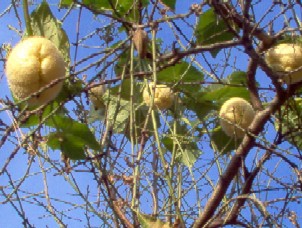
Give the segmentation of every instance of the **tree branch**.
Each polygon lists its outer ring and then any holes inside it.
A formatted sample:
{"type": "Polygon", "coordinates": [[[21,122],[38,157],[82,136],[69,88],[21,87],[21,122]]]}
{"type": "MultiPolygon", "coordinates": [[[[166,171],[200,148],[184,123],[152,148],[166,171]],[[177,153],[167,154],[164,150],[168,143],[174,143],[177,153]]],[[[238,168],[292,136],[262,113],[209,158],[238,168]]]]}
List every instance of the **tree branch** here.
{"type": "Polygon", "coordinates": [[[262,131],[265,124],[273,113],[280,108],[281,105],[287,100],[288,96],[293,94],[294,90],[288,91],[291,93],[287,94],[283,89],[283,93],[276,96],[268,107],[262,111],[258,112],[250,127],[250,132],[253,134],[246,134],[241,144],[232,158],[224,173],[221,177],[211,197],[208,201],[203,211],[200,216],[196,221],[193,227],[206,227],[208,226],[207,222],[211,219],[226,193],[229,186],[241,166],[240,165],[241,159],[245,159],[251,149],[254,145],[255,141],[255,137],[262,131]]]}
{"type": "Polygon", "coordinates": [[[249,34],[249,38],[254,36],[258,38],[264,45],[264,46],[268,48],[275,42],[275,38],[271,36],[268,35],[263,29],[259,28],[257,24],[253,24],[249,19],[239,14],[234,7],[227,3],[220,3],[223,1],[217,0],[211,0],[211,4],[214,8],[217,14],[224,18],[226,18],[229,20],[233,21],[237,26],[245,31],[249,34]]]}

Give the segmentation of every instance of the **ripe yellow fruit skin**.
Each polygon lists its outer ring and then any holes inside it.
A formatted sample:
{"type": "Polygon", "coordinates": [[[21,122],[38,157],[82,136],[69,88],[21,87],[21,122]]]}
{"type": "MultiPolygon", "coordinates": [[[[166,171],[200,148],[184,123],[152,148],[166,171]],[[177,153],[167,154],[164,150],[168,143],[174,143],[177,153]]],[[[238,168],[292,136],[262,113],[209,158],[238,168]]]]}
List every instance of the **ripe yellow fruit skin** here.
{"type": "MultiPolygon", "coordinates": [[[[168,87],[165,85],[156,85],[156,87],[154,93],[154,106],[161,110],[167,109],[171,107],[174,101],[174,94],[172,90],[168,87]]],[[[143,92],[143,98],[146,105],[151,106],[152,98],[152,89],[154,88],[154,84],[150,82],[149,86],[146,86],[143,92]]]]}
{"type": "MultiPolygon", "coordinates": [[[[66,65],[63,56],[53,43],[48,39],[41,37],[29,37],[18,43],[13,49],[9,55],[6,64],[6,73],[9,86],[15,98],[19,100],[22,100],[50,84],[51,82],[60,78],[64,78],[66,70],[65,67],[66,65]]],[[[63,80],[41,92],[39,95],[28,100],[28,106],[39,106],[47,103],[56,98],[62,88],[63,80]]]]}
{"type": "Polygon", "coordinates": [[[227,135],[232,137],[235,136],[238,138],[243,138],[245,134],[245,131],[233,125],[236,124],[245,130],[247,130],[249,126],[253,120],[255,116],[255,112],[251,104],[245,100],[241,98],[237,97],[233,97],[225,102],[222,106],[219,113],[220,120],[220,124],[223,130],[227,135]]]}
{"type": "Polygon", "coordinates": [[[102,97],[106,91],[106,89],[105,85],[100,85],[95,87],[94,87],[90,90],[89,94],[89,98],[93,105],[96,110],[105,108],[105,105],[102,97]]]}
{"type": "Polygon", "coordinates": [[[265,55],[265,59],[268,65],[275,71],[283,73],[290,73],[282,78],[285,83],[289,84],[293,84],[298,82],[302,80],[302,70],[294,71],[296,70],[300,67],[302,67],[302,46],[298,44],[294,44],[284,43],[276,46],[268,50],[266,54],[265,55]]]}

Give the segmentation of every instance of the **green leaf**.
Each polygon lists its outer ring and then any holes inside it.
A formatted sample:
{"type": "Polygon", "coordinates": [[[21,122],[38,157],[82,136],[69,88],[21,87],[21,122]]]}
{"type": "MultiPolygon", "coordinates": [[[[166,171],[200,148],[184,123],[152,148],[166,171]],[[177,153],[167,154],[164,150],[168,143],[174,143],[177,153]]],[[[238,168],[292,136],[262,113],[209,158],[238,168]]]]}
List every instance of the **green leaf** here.
{"type": "Polygon", "coordinates": [[[70,62],[70,58],[69,53],[70,46],[66,32],[62,29],[62,25],[61,24],[54,16],[51,11],[47,2],[43,1],[30,15],[32,28],[33,30],[33,35],[38,36],[42,36],[47,38],[53,42],[61,52],[66,62],[68,63],[70,62]]]}
{"type": "Polygon", "coordinates": [[[175,8],[176,0],[162,0],[161,2],[170,8],[170,9],[175,10],[175,8]]]}
{"type": "Polygon", "coordinates": [[[234,72],[227,77],[227,81],[231,84],[246,85],[247,85],[247,76],[246,72],[240,71],[236,71],[234,72]]]}
{"type": "MultiPolygon", "coordinates": [[[[224,20],[219,18],[216,14],[214,10],[212,8],[200,15],[198,24],[196,28],[195,33],[197,39],[197,43],[200,45],[205,45],[212,44],[220,42],[232,40],[234,37],[234,33],[230,32],[228,27],[224,21],[224,20]]],[[[212,56],[215,57],[219,51],[220,50],[216,50],[211,52],[212,56]]]]}
{"type": "Polygon", "coordinates": [[[71,159],[78,160],[83,159],[87,156],[85,156],[84,148],[86,144],[87,141],[84,139],[75,135],[71,134],[65,134],[63,138],[63,142],[61,145],[61,149],[64,154],[71,159]]]}
{"type": "Polygon", "coordinates": [[[181,156],[180,161],[185,165],[188,167],[192,167],[198,158],[201,154],[201,150],[198,149],[196,143],[192,143],[192,142],[185,145],[185,149],[183,149],[180,153],[181,156]]]}
{"type": "Polygon", "coordinates": [[[226,135],[223,131],[221,127],[220,126],[216,128],[214,128],[214,130],[212,133],[211,139],[216,147],[218,149],[221,154],[226,154],[236,149],[240,144],[242,140],[243,139],[238,139],[232,138],[226,135]]]}
{"type": "MultiPolygon", "coordinates": [[[[21,125],[19,125],[23,128],[28,128],[40,124],[41,120],[42,120],[48,116],[53,110],[57,109],[58,105],[58,103],[56,102],[52,102],[44,108],[40,114],[38,113],[35,114],[30,116],[25,122],[21,122],[21,125]]],[[[62,108],[52,115],[62,114],[66,111],[62,108]]]]}
{"type": "Polygon", "coordinates": [[[194,111],[199,119],[200,120],[204,121],[206,117],[211,111],[216,110],[218,109],[218,105],[213,102],[213,101],[202,99],[205,93],[203,92],[199,92],[194,95],[194,97],[189,97],[185,96],[182,100],[183,103],[186,108],[190,110],[194,111]]]}
{"type": "Polygon", "coordinates": [[[247,82],[246,83],[247,78],[246,73],[241,71],[236,71],[229,75],[224,81],[228,84],[234,84],[234,86],[229,85],[213,85],[208,87],[198,96],[199,101],[208,101],[215,102],[219,105],[220,105],[227,100],[233,97],[239,97],[244,98],[244,99],[249,101],[250,99],[250,95],[248,90],[246,86],[247,82]]]}
{"type": "Polygon", "coordinates": [[[94,136],[89,129],[87,125],[77,122],[69,118],[60,116],[54,116],[46,125],[56,128],[57,131],[48,135],[48,139],[47,144],[49,146],[53,149],[58,149],[62,151],[65,155],[71,159],[77,160],[85,158],[85,152],[84,150],[86,146],[94,150],[99,150],[100,147],[94,136]]]}
{"type": "Polygon", "coordinates": [[[240,97],[245,99],[248,100],[250,99],[249,95],[249,91],[246,88],[229,86],[225,86],[225,87],[207,93],[201,98],[204,100],[211,101],[215,101],[220,103],[221,104],[232,97],[240,97]]]}
{"type": "Polygon", "coordinates": [[[169,223],[165,223],[159,219],[157,219],[149,215],[144,214],[137,212],[137,216],[139,221],[142,228],[172,228],[172,227],[169,223]]]}
{"type": "Polygon", "coordinates": [[[104,121],[106,116],[106,110],[105,108],[101,108],[96,110],[94,106],[92,104],[90,107],[90,110],[88,118],[88,122],[89,124],[93,123],[97,121],[104,121]]]}
{"type": "Polygon", "coordinates": [[[67,156],[69,158],[74,160],[78,160],[85,159],[85,151],[84,153],[85,141],[80,137],[78,137],[74,135],[66,133],[52,133],[48,136],[47,145],[50,146],[53,150],[57,149],[61,150],[63,154],[67,156]]]}
{"type": "MultiPolygon", "coordinates": [[[[115,75],[116,73],[120,78],[122,74],[129,74],[130,72],[130,56],[129,58],[130,52],[128,51],[126,51],[120,55],[118,60],[114,66],[115,75]]],[[[117,45],[115,44],[111,46],[113,48],[117,45]]],[[[133,61],[137,61],[138,60],[134,58],[133,61]]]]}
{"type": "MultiPolygon", "coordinates": [[[[82,0],[82,3],[89,6],[89,7],[94,9],[97,10],[112,10],[112,8],[108,0],[82,0]]],[[[115,5],[115,0],[112,1],[113,5],[115,5]]]]}
{"type": "MultiPolygon", "coordinates": [[[[62,116],[55,116],[51,118],[51,121],[48,121],[47,124],[48,126],[56,128],[58,133],[62,134],[62,137],[67,140],[71,139],[72,138],[80,138],[83,143],[83,146],[87,146],[92,149],[94,150],[98,150],[100,149],[100,145],[99,144],[96,140],[94,135],[90,130],[86,124],[80,123],[69,118],[62,116]]],[[[78,142],[74,142],[76,146],[76,144],[78,142]]]]}
{"type": "Polygon", "coordinates": [[[110,94],[116,96],[119,94],[120,94],[122,99],[129,101],[130,101],[130,93],[132,84],[133,84],[133,88],[135,95],[134,100],[135,98],[135,103],[141,103],[142,101],[142,100],[141,96],[137,96],[142,90],[143,85],[140,84],[135,82],[131,82],[131,80],[130,79],[126,79],[122,81],[121,84],[114,87],[110,88],[110,94]]]}
{"type": "Polygon", "coordinates": [[[302,124],[302,98],[296,98],[288,100],[281,108],[281,111],[277,114],[275,115],[279,118],[275,121],[275,128],[278,132],[279,129],[283,135],[284,135],[286,140],[291,144],[299,149],[302,149],[302,138],[301,134],[302,124]]]}
{"type": "Polygon", "coordinates": [[[174,141],[172,138],[173,137],[166,136],[162,138],[161,141],[165,147],[165,148],[171,152],[173,151],[173,147],[174,141]]]}
{"type": "MultiPolygon", "coordinates": [[[[112,11],[114,15],[119,16],[126,17],[124,18],[134,22],[138,22],[139,16],[139,14],[137,6],[134,2],[133,0],[83,0],[82,3],[88,6],[94,10],[94,12],[101,11],[112,11]],[[111,2],[112,4],[109,3],[111,2]]],[[[149,3],[149,0],[142,0],[141,3],[142,3],[142,7],[146,7],[149,3]]]]}
{"type": "Polygon", "coordinates": [[[164,136],[161,140],[166,149],[173,153],[173,149],[175,150],[176,154],[176,159],[188,167],[192,167],[202,152],[201,151],[198,147],[196,142],[197,140],[195,137],[191,136],[187,129],[187,125],[186,124],[182,124],[178,126],[177,134],[169,135],[164,136]]]}
{"type": "Polygon", "coordinates": [[[117,133],[124,133],[130,118],[130,102],[126,100],[122,99],[118,99],[120,98],[111,94],[109,94],[109,90],[107,90],[103,97],[106,104],[108,104],[107,107],[107,120],[113,128],[114,132],[117,133]]]}
{"type": "Polygon", "coordinates": [[[250,100],[249,92],[246,86],[247,82],[247,77],[245,72],[240,71],[236,71],[231,74],[223,81],[228,84],[232,84],[235,86],[225,85],[211,85],[205,88],[201,88],[198,92],[192,93],[186,93],[182,100],[182,104],[188,109],[194,111],[200,120],[205,120],[206,116],[213,111],[217,111],[224,102],[232,97],[240,97],[245,99],[250,100]]]}
{"type": "MultiPolygon", "coordinates": [[[[127,75],[130,74],[130,51],[126,51],[120,55],[118,60],[114,67],[115,73],[117,75],[120,77],[123,74],[127,75]]],[[[145,69],[147,70],[149,68],[145,67],[150,64],[150,60],[146,59],[141,59],[137,56],[133,58],[133,64],[134,68],[133,71],[134,73],[141,72],[145,69]]],[[[117,45],[112,45],[111,48],[115,48],[113,47],[117,45]]]]}
{"type": "Polygon", "coordinates": [[[174,65],[176,66],[169,67],[159,72],[158,77],[158,81],[162,83],[162,82],[174,84],[179,83],[175,88],[176,89],[180,91],[193,94],[192,93],[196,92],[200,89],[200,85],[198,84],[194,84],[194,82],[198,82],[203,81],[204,77],[202,73],[195,68],[194,66],[190,65],[186,62],[183,62],[179,64],[174,65]],[[183,84],[183,83],[187,83],[188,84],[183,84]]]}
{"type": "Polygon", "coordinates": [[[53,149],[54,150],[61,150],[61,142],[63,141],[63,137],[64,135],[60,133],[50,133],[47,137],[47,145],[53,149]]]}
{"type": "MultiPolygon", "coordinates": [[[[144,126],[147,119],[148,111],[148,109],[150,108],[143,105],[142,106],[138,106],[135,111],[135,124],[132,125],[132,134],[133,136],[137,136],[137,138],[134,137],[134,143],[140,143],[140,136],[142,135],[142,131],[144,126]]],[[[151,116],[149,116],[148,122],[146,126],[146,131],[148,132],[149,138],[153,133],[153,124],[151,116]]],[[[157,126],[159,129],[161,125],[159,115],[161,114],[157,113],[155,115],[155,121],[157,122],[157,126]]],[[[126,136],[130,141],[131,135],[130,136],[131,133],[130,126],[128,126],[128,128],[126,132],[126,136]]]]}
{"type": "Polygon", "coordinates": [[[66,80],[61,91],[58,96],[55,100],[58,102],[69,100],[70,100],[70,97],[73,97],[80,94],[83,90],[83,82],[80,80],[74,80],[71,82],[70,80],[66,80]]]}
{"type": "Polygon", "coordinates": [[[298,44],[302,45],[302,37],[300,35],[292,34],[291,32],[287,32],[289,33],[285,33],[280,39],[278,39],[275,45],[283,43],[298,44]]]}
{"type": "Polygon", "coordinates": [[[61,0],[59,6],[61,8],[66,8],[70,7],[73,3],[73,0],[61,0]]]}
{"type": "MultiPolygon", "coordinates": [[[[121,84],[115,87],[111,88],[107,90],[103,97],[104,100],[107,105],[107,112],[106,114],[107,120],[112,127],[114,132],[123,134],[129,139],[131,138],[131,134],[138,137],[138,138],[134,137],[135,143],[139,143],[139,137],[141,136],[142,130],[145,123],[148,111],[148,107],[142,104],[142,94],[141,92],[142,84],[134,84],[134,91],[135,91],[133,107],[135,119],[135,124],[130,125],[130,113],[131,107],[130,96],[131,80],[124,80],[121,84]],[[121,92],[118,91],[121,89],[121,92]]],[[[153,129],[151,118],[150,117],[147,126],[147,130],[153,129]]],[[[160,127],[159,114],[157,114],[156,118],[158,122],[158,127],[160,127]]]]}

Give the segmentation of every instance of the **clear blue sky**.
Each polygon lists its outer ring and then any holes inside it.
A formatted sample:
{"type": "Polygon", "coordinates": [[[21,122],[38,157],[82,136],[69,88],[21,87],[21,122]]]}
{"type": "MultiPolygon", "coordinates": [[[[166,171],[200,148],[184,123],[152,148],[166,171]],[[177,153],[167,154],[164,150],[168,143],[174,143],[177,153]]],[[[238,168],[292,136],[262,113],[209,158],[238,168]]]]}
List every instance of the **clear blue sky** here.
{"type": "MultiPolygon", "coordinates": [[[[83,201],[76,196],[69,184],[64,181],[63,177],[50,170],[47,176],[49,186],[55,186],[50,188],[49,194],[55,198],[83,206],[83,201]]],[[[11,12],[0,18],[0,44],[7,43],[15,44],[20,38],[16,33],[8,28],[8,24],[20,30],[18,22],[15,17],[12,9],[11,12]]],[[[36,158],[29,173],[33,174],[22,185],[21,189],[26,192],[21,193],[22,196],[27,196],[31,191],[40,195],[44,188],[42,175],[34,172],[40,172],[39,162],[36,158]]],[[[24,204],[24,209],[28,218],[38,227],[55,227],[55,223],[52,218],[42,216],[46,214],[43,208],[32,204],[32,198],[29,203],[24,204]]],[[[10,204],[0,205],[0,227],[7,227],[9,228],[22,227],[20,218],[10,204]]],[[[8,167],[14,181],[20,178],[25,174],[27,166],[28,156],[20,150],[8,167]]],[[[98,192],[92,175],[86,172],[74,174],[82,188],[83,192],[87,191],[86,187],[90,186],[89,190],[91,195],[95,196],[98,192]]],[[[80,36],[82,37],[95,29],[100,23],[92,19],[92,15],[86,11],[83,11],[83,15],[81,22],[80,36]]],[[[64,27],[69,37],[71,43],[75,41],[75,35],[78,12],[76,11],[65,20],[64,27]]],[[[69,227],[84,227],[85,222],[81,222],[81,220],[85,221],[85,217],[80,210],[72,209],[72,212],[67,212],[68,215],[78,219],[63,219],[68,223],[69,227]]],[[[1,88],[0,98],[3,99],[7,96],[11,97],[3,70],[3,64],[0,67],[0,90],[1,88]]],[[[15,145],[5,144],[0,151],[0,168],[2,167],[7,157],[15,145]]],[[[177,9],[177,13],[186,12],[190,4],[196,1],[178,1],[177,9]]],[[[59,202],[52,200],[53,206],[67,211],[73,207],[73,205],[69,205],[64,202],[59,202]]],[[[160,37],[167,43],[171,43],[171,34],[168,33],[169,29],[158,32],[160,37]]],[[[275,172],[276,176],[281,176],[291,171],[287,166],[280,165],[275,172]]],[[[256,77],[262,85],[267,86],[270,82],[260,70],[256,77]]],[[[238,51],[237,59],[243,63],[239,64],[240,70],[245,70],[247,65],[246,59],[242,56],[242,52],[238,51]]],[[[0,9],[0,15],[10,5],[10,0],[1,0],[0,9]]],[[[261,18],[267,9],[264,2],[262,7],[258,7],[256,14],[261,18]]],[[[0,114],[0,119],[7,123],[12,123],[8,117],[8,113],[2,111],[0,114]]],[[[0,185],[6,186],[8,182],[7,174],[0,176],[0,185]]],[[[85,56],[88,50],[82,47],[78,54],[78,60],[85,56]]],[[[53,6],[53,11],[60,20],[66,11],[57,12],[53,6]]],[[[256,151],[253,151],[246,161],[252,164],[256,151]]],[[[99,41],[96,37],[89,41],[89,44],[97,45],[99,41]]],[[[59,157],[58,152],[49,151],[49,155],[53,157],[59,157]]],[[[101,225],[94,221],[100,221],[96,218],[91,221],[93,225],[98,226],[101,225]]],[[[41,200],[45,204],[45,201],[38,195],[36,196],[37,202],[41,200]]],[[[265,24],[271,17],[265,17],[262,23],[265,24]]],[[[217,59],[223,62],[223,52],[217,59]]],[[[276,164],[276,160],[272,159],[272,169],[276,164]]],[[[276,192],[275,197],[284,197],[283,193],[279,195],[276,192]]],[[[72,58],[74,53],[74,47],[71,47],[71,54],[72,58]]],[[[95,73],[92,69],[88,74],[92,75],[95,73]]],[[[205,147],[203,151],[207,152],[210,148],[205,147]]],[[[22,17],[21,7],[17,7],[22,17]]],[[[22,29],[24,29],[23,19],[21,17],[22,23],[22,29]]],[[[288,144],[283,144],[284,148],[288,148],[288,144]]],[[[58,1],[47,1],[52,4],[58,1]]],[[[4,200],[0,193],[0,201],[4,200]]],[[[217,175],[217,170],[211,174],[217,175]]],[[[205,152],[204,159],[208,159],[205,152]]],[[[192,194],[192,202],[195,198],[192,194]]],[[[271,132],[274,129],[270,126],[271,132]]],[[[270,140],[273,137],[267,136],[270,140]]],[[[13,143],[18,143],[15,139],[13,143]]],[[[22,129],[26,133],[26,129],[22,129]]],[[[106,18],[103,22],[106,23],[106,18]]],[[[186,27],[183,27],[185,32],[186,27]]],[[[300,222],[302,225],[302,218],[300,222]]]]}

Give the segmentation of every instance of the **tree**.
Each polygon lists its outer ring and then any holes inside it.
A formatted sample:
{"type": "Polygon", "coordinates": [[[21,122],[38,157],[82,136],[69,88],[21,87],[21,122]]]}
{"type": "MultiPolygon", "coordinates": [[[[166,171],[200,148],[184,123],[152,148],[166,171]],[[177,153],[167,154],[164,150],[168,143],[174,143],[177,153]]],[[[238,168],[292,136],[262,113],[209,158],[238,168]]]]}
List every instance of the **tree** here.
{"type": "MultiPolygon", "coordinates": [[[[282,53],[275,58],[276,65],[265,58],[269,50],[282,43],[300,47],[301,22],[299,16],[302,5],[300,1],[232,1],[206,0],[196,4],[189,1],[163,0],[113,0],[95,1],[91,0],[31,1],[6,0],[1,4],[0,21],[4,24],[1,51],[2,76],[4,75],[7,59],[16,42],[30,36],[42,36],[50,40],[61,52],[67,65],[65,77],[57,79],[24,99],[11,97],[5,77],[2,77],[2,86],[1,105],[0,176],[1,180],[0,199],[2,216],[17,218],[16,223],[25,227],[46,226],[129,227],[222,227],[228,225],[246,227],[298,227],[302,222],[299,206],[302,195],[301,110],[301,81],[282,80],[301,71],[300,63],[296,69],[281,68],[282,53]],[[244,129],[218,114],[224,102],[235,97],[243,98],[251,104],[256,114],[248,128],[244,129]],[[39,97],[44,91],[64,81],[63,89],[54,100],[38,106],[29,106],[30,99],[39,97]],[[221,127],[221,121],[226,121],[245,132],[243,139],[236,133],[227,135],[221,127]],[[169,95],[162,96],[169,102],[167,106],[159,106],[159,89],[155,85],[167,89],[169,95]],[[94,92],[100,85],[104,86],[99,94],[94,92]],[[145,102],[143,96],[148,96],[149,101],[145,102]]],[[[285,62],[299,59],[298,49],[285,62]]],[[[8,225],[7,219],[2,217],[1,225],[8,225]]]]}

